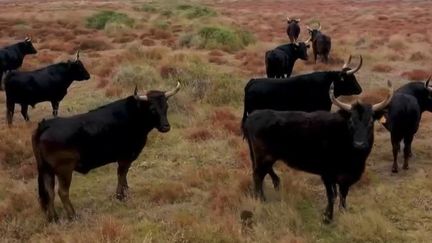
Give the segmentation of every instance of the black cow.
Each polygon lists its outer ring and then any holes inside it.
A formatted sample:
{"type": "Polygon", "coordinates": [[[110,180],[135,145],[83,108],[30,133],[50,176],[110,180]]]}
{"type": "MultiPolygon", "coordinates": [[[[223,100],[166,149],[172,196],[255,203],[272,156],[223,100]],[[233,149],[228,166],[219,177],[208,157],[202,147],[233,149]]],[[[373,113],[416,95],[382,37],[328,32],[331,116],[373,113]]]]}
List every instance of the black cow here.
{"type": "MultiPolygon", "coordinates": [[[[314,72],[310,74],[300,75],[286,79],[253,79],[249,81],[245,88],[244,107],[244,111],[242,121],[242,130],[248,114],[255,110],[264,109],[281,110],[279,111],[295,110],[308,112],[320,110],[330,111],[332,103],[328,95],[328,91],[332,82],[335,86],[335,93],[336,97],[343,95],[349,95],[360,94],[362,90],[354,74],[362,67],[362,58],[360,55],[360,63],[353,71],[347,66],[351,61],[351,55],[343,66],[341,71],[314,72]]],[[[270,173],[275,187],[277,190],[280,181],[278,177],[272,169],[270,173]]]]}
{"type": "Polygon", "coordinates": [[[296,43],[281,45],[272,50],[266,52],[265,56],[266,72],[268,78],[279,78],[290,77],[295,63],[297,59],[308,60],[307,49],[311,46],[306,42],[299,42],[296,43]]]}
{"type": "Polygon", "coordinates": [[[324,215],[325,223],[332,221],[334,200],[337,194],[337,185],[339,186],[340,196],[340,204],[341,208],[346,208],[346,199],[350,186],[359,180],[365,168],[365,162],[372,148],[374,139],[374,120],[381,116],[382,109],[389,103],[392,93],[391,85],[389,81],[389,95],[384,101],[374,105],[357,103],[352,105],[343,103],[335,98],[333,91],[333,84],[330,88],[330,98],[335,105],[341,108],[339,112],[318,111],[309,113],[301,111],[284,111],[264,110],[254,111],[247,119],[245,126],[245,133],[249,146],[253,168],[253,177],[255,188],[255,195],[265,200],[262,186],[265,175],[271,173],[273,164],[278,160],[282,160],[290,167],[307,172],[320,175],[326,189],[328,201],[328,205],[324,215]]]}
{"type": "Polygon", "coordinates": [[[291,43],[297,42],[300,32],[300,27],[299,25],[300,19],[290,19],[288,16],[287,18],[287,27],[286,32],[289,38],[291,43]]]}
{"type": "Polygon", "coordinates": [[[404,143],[404,160],[403,169],[408,169],[408,164],[409,160],[412,155],[411,146],[414,136],[418,129],[422,114],[424,111],[428,111],[432,112],[432,89],[429,85],[430,77],[425,83],[421,82],[412,82],[405,85],[396,90],[391,102],[388,107],[388,112],[384,115],[385,121],[383,124],[391,134],[392,149],[394,161],[393,159],[392,173],[398,173],[398,166],[397,159],[400,148],[400,144],[403,139],[404,143]]]}
{"type": "Polygon", "coordinates": [[[328,58],[331,48],[331,39],[330,37],[326,35],[321,33],[321,24],[320,24],[318,29],[312,29],[309,27],[307,27],[310,37],[311,42],[312,40],[312,46],[314,57],[315,64],[317,59],[317,55],[321,55],[323,60],[326,64],[328,62],[328,58]]]}
{"type": "Polygon", "coordinates": [[[10,126],[12,123],[15,105],[20,103],[22,115],[26,121],[29,121],[28,110],[29,105],[33,107],[40,102],[47,101],[51,102],[53,110],[53,115],[57,116],[60,101],[64,98],[67,93],[67,90],[73,81],[79,81],[88,80],[90,76],[83,64],[79,59],[79,52],[77,52],[75,60],[56,64],[35,71],[27,72],[12,71],[8,74],[5,79],[6,100],[7,110],[7,121],[10,126]]]}
{"type": "Polygon", "coordinates": [[[33,151],[38,164],[38,183],[39,197],[42,209],[46,212],[49,221],[58,220],[54,207],[54,179],[56,175],[60,186],[58,192],[69,218],[75,218],[75,211],[69,199],[69,189],[73,170],[85,174],[91,170],[109,163],[118,162],[118,183],[116,195],[119,200],[125,199],[125,194],[128,187],[127,180],[127,173],[131,164],[139,155],[146,143],[148,133],[154,128],[163,133],[168,132],[170,127],[167,117],[168,98],[174,95],[181,88],[178,82],[176,89],[167,92],[157,91],[149,91],[144,95],[138,96],[135,88],[135,95],[119,100],[85,113],[66,118],[56,118],[41,121],[32,138],[33,151]]]}
{"type": "Polygon", "coordinates": [[[28,37],[23,41],[10,46],[5,47],[0,50],[0,90],[4,90],[3,83],[3,73],[11,71],[20,68],[23,62],[25,55],[32,54],[36,54],[37,52],[32,43],[31,38],[28,37]]]}

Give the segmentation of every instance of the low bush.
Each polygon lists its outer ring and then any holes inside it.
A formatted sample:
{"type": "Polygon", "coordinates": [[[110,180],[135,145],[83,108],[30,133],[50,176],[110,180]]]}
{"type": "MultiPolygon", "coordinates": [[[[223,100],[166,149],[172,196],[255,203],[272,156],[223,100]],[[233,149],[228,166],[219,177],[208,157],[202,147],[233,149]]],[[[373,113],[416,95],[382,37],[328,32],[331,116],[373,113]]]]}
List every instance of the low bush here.
{"type": "Polygon", "coordinates": [[[101,11],[87,18],[87,21],[86,26],[89,28],[100,29],[104,29],[107,24],[109,23],[113,23],[122,24],[131,27],[134,23],[135,21],[126,14],[112,11],[101,11]]]}

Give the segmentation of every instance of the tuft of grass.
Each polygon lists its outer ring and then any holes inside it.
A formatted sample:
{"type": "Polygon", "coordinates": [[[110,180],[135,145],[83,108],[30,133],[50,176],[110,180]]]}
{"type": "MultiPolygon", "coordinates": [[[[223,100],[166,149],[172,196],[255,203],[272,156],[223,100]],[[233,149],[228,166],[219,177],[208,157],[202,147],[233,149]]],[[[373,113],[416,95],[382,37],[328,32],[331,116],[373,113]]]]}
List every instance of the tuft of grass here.
{"type": "Polygon", "coordinates": [[[255,43],[256,40],[252,33],[244,30],[237,30],[229,27],[219,26],[206,26],[208,27],[203,27],[196,33],[189,33],[184,35],[180,37],[180,46],[194,47],[193,46],[206,49],[219,49],[227,51],[235,51],[240,50],[251,44],[255,43]]]}
{"type": "Polygon", "coordinates": [[[203,6],[193,5],[183,4],[178,6],[177,5],[177,9],[183,11],[185,16],[190,19],[205,17],[213,17],[217,16],[217,12],[207,7],[203,6]]]}
{"type": "Polygon", "coordinates": [[[372,70],[376,72],[380,72],[385,73],[391,72],[393,69],[390,65],[384,64],[378,64],[374,66],[373,66],[372,70]]]}
{"type": "Polygon", "coordinates": [[[132,90],[132,89],[136,84],[140,88],[152,88],[157,87],[160,82],[161,82],[161,78],[158,72],[155,68],[150,65],[143,63],[138,64],[127,64],[120,66],[117,72],[114,76],[113,80],[115,85],[116,84],[122,87],[127,87],[132,90]]]}
{"type": "Polygon", "coordinates": [[[89,28],[100,29],[104,29],[107,24],[109,23],[113,23],[122,24],[129,27],[132,27],[135,21],[126,14],[113,11],[101,11],[87,18],[86,26],[89,28]]]}

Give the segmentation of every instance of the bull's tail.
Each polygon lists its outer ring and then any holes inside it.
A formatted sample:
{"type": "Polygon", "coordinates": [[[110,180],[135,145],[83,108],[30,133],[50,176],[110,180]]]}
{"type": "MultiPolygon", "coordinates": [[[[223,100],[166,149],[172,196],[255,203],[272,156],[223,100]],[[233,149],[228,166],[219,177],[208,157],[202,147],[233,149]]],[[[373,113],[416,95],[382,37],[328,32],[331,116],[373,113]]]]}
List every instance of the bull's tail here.
{"type": "Polygon", "coordinates": [[[47,188],[48,181],[54,182],[54,174],[51,167],[43,157],[40,150],[39,145],[39,140],[41,135],[46,128],[43,121],[42,121],[34,133],[32,137],[32,144],[34,155],[36,159],[38,171],[38,187],[39,199],[41,207],[43,211],[47,211],[50,198],[50,193],[47,188]]]}
{"type": "Polygon", "coordinates": [[[8,78],[10,78],[11,74],[11,71],[7,71],[3,73],[4,72],[0,71],[0,91],[4,91],[5,89],[5,83],[8,78]]]}

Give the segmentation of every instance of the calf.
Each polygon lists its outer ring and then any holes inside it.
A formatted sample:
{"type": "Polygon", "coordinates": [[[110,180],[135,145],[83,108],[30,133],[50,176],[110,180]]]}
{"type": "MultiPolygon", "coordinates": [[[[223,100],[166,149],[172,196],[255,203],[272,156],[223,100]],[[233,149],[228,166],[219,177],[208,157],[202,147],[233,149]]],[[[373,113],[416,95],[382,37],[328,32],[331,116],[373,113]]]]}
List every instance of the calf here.
{"type": "Polygon", "coordinates": [[[383,125],[391,132],[391,138],[393,157],[392,173],[398,173],[398,167],[397,158],[400,150],[400,144],[403,139],[404,143],[404,160],[403,169],[408,169],[409,165],[409,160],[412,155],[411,145],[414,137],[419,127],[421,116],[424,111],[432,111],[432,89],[429,85],[431,77],[425,82],[411,82],[399,88],[395,93],[388,107],[388,112],[384,115],[385,121],[383,121],[383,125]]]}
{"type": "Polygon", "coordinates": [[[325,63],[329,62],[328,61],[328,57],[331,49],[331,39],[330,37],[326,35],[321,33],[321,24],[320,24],[318,29],[312,29],[309,27],[307,27],[308,31],[309,31],[310,39],[312,42],[312,47],[314,56],[314,60],[316,64],[317,55],[321,55],[324,62],[325,63]]]}
{"type": "Polygon", "coordinates": [[[149,132],[155,128],[160,132],[165,133],[171,129],[167,117],[168,99],[180,90],[180,82],[175,89],[167,92],[157,91],[150,91],[143,95],[138,95],[136,89],[134,95],[111,103],[86,113],[66,118],[55,118],[41,121],[32,138],[32,145],[38,168],[38,184],[39,198],[42,209],[47,215],[49,221],[56,221],[58,218],[54,208],[54,198],[55,176],[59,184],[58,192],[69,218],[75,218],[75,211],[69,198],[69,191],[73,170],[85,174],[91,170],[110,163],[117,162],[118,166],[117,172],[118,178],[116,197],[121,200],[125,198],[128,187],[127,174],[132,162],[139,156],[146,143],[149,132]]]}
{"type": "Polygon", "coordinates": [[[33,107],[39,102],[50,101],[53,109],[53,115],[57,116],[60,101],[64,98],[67,93],[67,90],[73,81],[79,81],[88,80],[90,76],[83,64],[79,59],[79,52],[77,52],[75,60],[56,64],[35,71],[27,72],[23,72],[13,71],[8,74],[5,79],[6,100],[7,112],[7,121],[10,126],[12,123],[15,105],[16,104],[21,104],[21,113],[25,120],[29,122],[28,109],[29,105],[33,107]]]}
{"type": "Polygon", "coordinates": [[[3,73],[11,71],[20,68],[23,62],[25,56],[29,54],[36,54],[37,52],[32,43],[31,38],[27,37],[24,41],[23,41],[10,46],[5,47],[2,49],[0,49],[0,90],[4,90],[3,77],[3,73]]]}
{"type": "Polygon", "coordinates": [[[287,18],[287,25],[286,32],[289,38],[291,43],[296,43],[300,33],[300,27],[299,25],[300,19],[292,19],[288,17],[287,18]]]}
{"type": "Polygon", "coordinates": [[[265,56],[266,72],[268,78],[279,78],[290,77],[295,63],[297,59],[308,60],[307,49],[311,46],[306,42],[299,42],[294,44],[287,44],[279,46],[272,50],[266,52],[265,56]]]}
{"type": "Polygon", "coordinates": [[[289,111],[261,110],[253,112],[247,119],[244,130],[249,147],[253,168],[253,177],[255,188],[255,195],[265,200],[262,186],[265,175],[271,173],[273,164],[278,160],[284,161],[290,167],[307,172],[319,175],[325,185],[328,202],[327,208],[324,214],[324,222],[331,222],[333,215],[333,206],[337,191],[335,186],[339,186],[341,207],[346,208],[346,199],[350,186],[359,180],[365,168],[365,162],[373,146],[374,136],[373,132],[374,120],[381,116],[381,112],[391,99],[392,93],[391,85],[389,81],[389,96],[383,101],[374,105],[357,103],[352,105],[343,103],[334,97],[334,85],[331,85],[329,93],[331,101],[342,110],[335,113],[325,111],[319,111],[308,113],[301,111],[289,111]]]}

